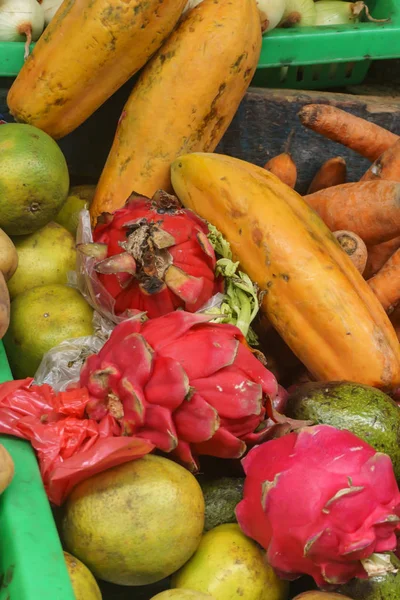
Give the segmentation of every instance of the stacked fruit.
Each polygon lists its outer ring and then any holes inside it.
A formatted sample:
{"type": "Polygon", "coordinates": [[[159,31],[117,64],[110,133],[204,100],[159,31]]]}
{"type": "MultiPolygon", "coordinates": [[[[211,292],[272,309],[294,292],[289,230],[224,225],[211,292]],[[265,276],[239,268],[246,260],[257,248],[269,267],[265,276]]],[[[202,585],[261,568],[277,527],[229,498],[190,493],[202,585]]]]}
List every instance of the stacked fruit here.
{"type": "MultiPolygon", "coordinates": [[[[399,408],[388,395],[400,386],[400,349],[396,332],[379,298],[310,204],[268,170],[212,152],[232,119],[257,65],[262,31],[255,1],[204,0],[177,23],[186,2],[179,1],[128,3],[93,1],[66,4],[38,44],[11,89],[8,100],[13,115],[23,123],[0,126],[0,181],[8,200],[0,209],[0,225],[12,238],[20,260],[16,270],[15,253],[2,270],[12,299],[11,324],[4,339],[14,376],[24,380],[2,384],[0,396],[0,432],[29,439],[37,453],[45,488],[53,505],[61,505],[60,530],[76,595],[89,600],[102,597],[94,577],[111,585],[144,586],[160,583],[160,598],[213,598],[217,600],[285,600],[305,589],[303,598],[329,600],[336,597],[371,600],[383,590],[397,597],[400,583],[395,551],[400,530],[400,491],[399,408]],[[75,128],[148,60],[122,114],[108,159],[96,189],[71,188],[65,158],[52,138],[60,138],[75,128]],[[46,351],[55,351],[64,377],[71,365],[62,357],[70,339],[81,338],[81,367],[62,389],[32,380],[46,351]],[[292,380],[272,340],[294,356],[311,381],[304,386],[292,380]],[[95,351],[87,351],[93,331],[92,310],[108,320],[110,332],[95,351]],[[87,52],[88,40],[96,40],[96,52],[87,52]],[[269,354],[279,368],[268,370],[269,354]],[[289,393],[282,387],[295,383],[289,393]]],[[[400,235],[396,218],[390,220],[391,235],[400,235]]]]}

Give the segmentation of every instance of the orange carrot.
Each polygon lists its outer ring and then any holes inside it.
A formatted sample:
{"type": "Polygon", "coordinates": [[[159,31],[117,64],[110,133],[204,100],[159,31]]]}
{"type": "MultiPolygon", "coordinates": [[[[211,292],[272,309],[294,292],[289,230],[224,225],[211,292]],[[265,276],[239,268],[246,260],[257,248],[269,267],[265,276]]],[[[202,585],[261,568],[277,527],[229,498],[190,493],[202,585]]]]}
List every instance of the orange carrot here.
{"type": "Polygon", "coordinates": [[[368,256],[366,268],[364,272],[364,276],[367,280],[377,273],[396,250],[400,248],[400,236],[391,240],[372,246],[368,247],[368,256]]]}
{"type": "Polygon", "coordinates": [[[361,179],[361,181],[380,180],[387,180],[400,182],[400,139],[398,139],[396,143],[387,149],[371,166],[366,172],[361,179]]]}
{"type": "Polygon", "coordinates": [[[361,274],[364,272],[367,261],[368,253],[367,248],[363,240],[356,234],[352,232],[344,230],[340,230],[333,233],[344,251],[345,251],[361,274]]]}
{"type": "Polygon", "coordinates": [[[369,279],[368,283],[380,301],[382,305],[387,312],[392,312],[394,308],[400,301],[400,249],[398,249],[389,259],[376,275],[369,279]]]}
{"type": "Polygon", "coordinates": [[[347,171],[345,159],[339,156],[327,160],[320,168],[315,175],[306,194],[311,194],[320,190],[345,183],[347,171]]]}
{"type": "Polygon", "coordinates": [[[298,114],[302,124],[308,128],[336,142],[340,143],[372,161],[377,159],[391,146],[399,139],[399,136],[373,123],[330,105],[316,104],[311,104],[303,107],[298,114]]]}
{"type": "Polygon", "coordinates": [[[361,237],[367,246],[377,244],[392,239],[400,234],[400,182],[378,181],[348,183],[322,190],[313,194],[304,196],[304,198],[311,207],[318,212],[320,216],[332,232],[343,229],[354,232],[361,237]]]}
{"type": "Polygon", "coordinates": [[[265,164],[264,168],[269,171],[275,175],[284,183],[290,187],[294,189],[296,183],[297,177],[297,169],[295,164],[290,154],[285,152],[276,156],[271,159],[265,164]]]}
{"type": "Polygon", "coordinates": [[[277,176],[280,180],[291,188],[295,187],[297,179],[297,168],[289,151],[292,138],[294,134],[294,130],[292,130],[287,139],[284,150],[282,153],[270,159],[264,166],[265,169],[277,176]]]}
{"type": "Polygon", "coordinates": [[[391,314],[390,319],[395,330],[398,338],[400,342],[400,303],[399,303],[391,314]]]}

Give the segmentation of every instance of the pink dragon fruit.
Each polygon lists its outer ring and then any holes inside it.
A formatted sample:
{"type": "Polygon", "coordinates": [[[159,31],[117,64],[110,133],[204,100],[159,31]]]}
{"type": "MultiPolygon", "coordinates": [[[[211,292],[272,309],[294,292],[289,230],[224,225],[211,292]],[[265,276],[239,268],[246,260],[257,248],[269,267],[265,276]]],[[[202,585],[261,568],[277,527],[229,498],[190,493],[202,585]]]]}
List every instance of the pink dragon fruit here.
{"type": "Polygon", "coordinates": [[[86,410],[89,417],[98,420],[109,412],[120,422],[126,435],[133,435],[147,439],[163,452],[171,452],[192,470],[196,469],[195,455],[206,454],[224,458],[238,458],[245,452],[247,443],[256,443],[266,438],[274,429],[274,422],[267,417],[280,421],[277,410],[282,410],[285,394],[274,377],[252,353],[239,329],[232,325],[210,323],[211,316],[177,311],[142,323],[139,318],[129,319],[119,324],[98,354],[88,357],[81,371],[80,385],[87,387],[91,398],[86,410]]]}
{"type": "Polygon", "coordinates": [[[77,247],[81,252],[96,259],[95,270],[100,281],[115,301],[115,315],[121,315],[127,311],[146,311],[150,319],[180,308],[193,312],[201,308],[214,294],[222,289],[222,280],[215,278],[214,272],[216,261],[214,250],[207,237],[208,231],[206,223],[190,210],[182,208],[177,198],[160,190],[151,199],[132,195],[124,206],[113,214],[105,214],[93,231],[94,244],[81,244],[77,247]]]}
{"type": "Polygon", "coordinates": [[[394,550],[397,542],[396,534],[399,530],[400,496],[390,459],[387,455],[379,453],[352,433],[324,425],[305,428],[253,448],[242,461],[246,476],[243,499],[236,508],[237,519],[244,533],[265,547],[267,560],[283,578],[291,580],[303,574],[311,575],[319,586],[327,588],[345,583],[354,577],[367,578],[372,555],[394,550]]]}

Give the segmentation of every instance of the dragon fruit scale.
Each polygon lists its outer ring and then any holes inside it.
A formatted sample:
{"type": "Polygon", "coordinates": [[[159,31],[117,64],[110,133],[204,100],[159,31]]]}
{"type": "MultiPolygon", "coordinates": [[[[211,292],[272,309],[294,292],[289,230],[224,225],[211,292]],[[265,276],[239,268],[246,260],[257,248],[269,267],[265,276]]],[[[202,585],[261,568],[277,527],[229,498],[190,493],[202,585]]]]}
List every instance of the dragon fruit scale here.
{"type": "Polygon", "coordinates": [[[267,560],[282,578],[293,580],[303,574],[311,575],[320,588],[330,589],[355,577],[363,579],[391,568],[389,555],[383,553],[396,549],[400,518],[400,497],[390,457],[377,451],[350,432],[325,425],[308,427],[262,444],[252,449],[242,461],[246,475],[243,499],[235,509],[238,522],[244,533],[255,540],[266,549],[267,560]]]}
{"type": "Polygon", "coordinates": [[[111,214],[105,213],[94,228],[92,244],[79,244],[78,250],[96,259],[95,269],[99,280],[115,301],[115,315],[129,314],[133,310],[145,311],[150,319],[181,308],[194,313],[222,288],[222,280],[215,277],[216,256],[207,236],[208,232],[207,224],[191,211],[182,207],[177,198],[160,190],[150,199],[133,194],[122,208],[111,214]]]}
{"type": "Polygon", "coordinates": [[[224,458],[239,458],[246,451],[246,442],[257,443],[266,437],[274,428],[277,410],[281,409],[285,394],[274,377],[249,349],[240,330],[233,325],[211,323],[211,315],[194,314],[178,310],[164,316],[142,322],[140,318],[127,319],[115,327],[109,339],[98,353],[87,358],[81,371],[79,385],[87,388],[91,397],[86,409],[89,417],[100,421],[108,412],[118,420],[125,435],[132,435],[147,439],[163,452],[171,452],[192,471],[197,469],[196,455],[206,454],[224,458]]]}

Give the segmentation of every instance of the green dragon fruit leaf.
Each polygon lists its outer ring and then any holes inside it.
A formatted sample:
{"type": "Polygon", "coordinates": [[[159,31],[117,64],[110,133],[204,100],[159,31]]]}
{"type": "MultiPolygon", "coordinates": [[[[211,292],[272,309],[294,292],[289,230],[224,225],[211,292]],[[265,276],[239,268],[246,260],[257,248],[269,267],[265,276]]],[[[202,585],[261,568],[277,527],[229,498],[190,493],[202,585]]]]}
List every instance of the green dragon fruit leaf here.
{"type": "Polygon", "coordinates": [[[251,281],[248,275],[239,270],[239,262],[232,261],[232,251],[229,243],[214,225],[208,224],[209,233],[208,238],[218,258],[216,265],[215,274],[223,276],[225,283],[225,288],[224,297],[221,306],[208,309],[205,313],[220,315],[213,320],[217,322],[229,323],[238,327],[246,338],[249,344],[253,346],[258,345],[258,339],[256,334],[252,328],[251,324],[258,313],[260,300],[258,286],[251,281]]]}

